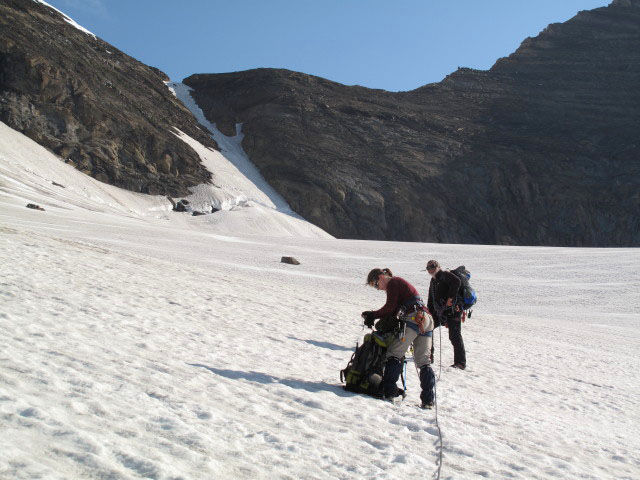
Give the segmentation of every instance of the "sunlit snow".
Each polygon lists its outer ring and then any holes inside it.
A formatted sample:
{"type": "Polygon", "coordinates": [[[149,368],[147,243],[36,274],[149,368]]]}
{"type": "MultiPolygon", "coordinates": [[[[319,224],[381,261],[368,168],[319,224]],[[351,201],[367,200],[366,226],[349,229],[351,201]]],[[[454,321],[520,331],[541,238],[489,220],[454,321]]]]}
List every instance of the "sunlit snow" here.
{"type": "MultiPolygon", "coordinates": [[[[438,418],[443,440],[441,479],[483,478],[640,479],[640,293],[640,250],[477,246],[337,240],[300,219],[278,211],[252,189],[244,193],[249,204],[198,217],[171,211],[167,198],[134,194],[94,181],[22,135],[0,123],[0,479],[143,478],[166,479],[399,479],[436,478],[440,442],[434,412],[417,409],[419,388],[412,362],[408,366],[408,398],[399,406],[343,391],[337,378],[363,334],[359,312],[381,306],[385,296],[363,285],[369,269],[387,266],[426,293],[428,278],[421,270],[430,257],[447,266],[467,265],[481,300],[463,329],[469,368],[463,372],[448,367],[453,357],[446,330],[435,332],[438,418]],[[298,258],[300,266],[279,263],[284,255],[298,258]],[[39,204],[45,211],[25,208],[28,203],[39,204]]],[[[229,178],[219,177],[220,193],[209,188],[200,204],[234,197],[229,178]]],[[[220,156],[209,160],[223,172],[220,156]]],[[[196,144],[199,154],[217,154],[196,144]]]]}

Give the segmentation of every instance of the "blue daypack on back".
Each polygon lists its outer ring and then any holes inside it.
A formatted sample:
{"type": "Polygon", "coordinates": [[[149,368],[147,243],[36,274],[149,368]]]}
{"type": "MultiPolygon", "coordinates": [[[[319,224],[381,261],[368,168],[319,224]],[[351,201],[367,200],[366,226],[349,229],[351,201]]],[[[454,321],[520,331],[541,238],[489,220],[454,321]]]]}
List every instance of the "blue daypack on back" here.
{"type": "Polygon", "coordinates": [[[469,282],[471,275],[463,264],[450,272],[453,273],[462,281],[456,297],[456,304],[460,306],[463,311],[471,309],[477,302],[477,294],[469,282]]]}

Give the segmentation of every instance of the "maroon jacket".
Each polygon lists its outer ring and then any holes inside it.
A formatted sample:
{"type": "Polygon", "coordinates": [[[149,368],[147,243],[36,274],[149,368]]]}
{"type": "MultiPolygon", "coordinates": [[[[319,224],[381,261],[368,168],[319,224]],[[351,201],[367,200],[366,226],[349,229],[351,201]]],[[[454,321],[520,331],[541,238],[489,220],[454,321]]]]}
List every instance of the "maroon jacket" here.
{"type": "Polygon", "coordinates": [[[404,303],[414,297],[419,297],[418,291],[409,283],[405,280],[399,277],[392,277],[389,281],[386,292],[387,294],[387,299],[385,305],[378,310],[373,312],[374,318],[381,318],[391,314],[395,314],[404,303]]]}

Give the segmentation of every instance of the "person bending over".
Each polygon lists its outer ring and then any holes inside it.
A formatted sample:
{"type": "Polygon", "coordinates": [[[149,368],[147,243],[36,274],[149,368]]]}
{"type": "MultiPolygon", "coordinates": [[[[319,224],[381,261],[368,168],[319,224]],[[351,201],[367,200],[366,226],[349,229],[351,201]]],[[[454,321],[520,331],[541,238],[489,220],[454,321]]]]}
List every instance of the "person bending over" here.
{"type": "Polygon", "coordinates": [[[392,399],[404,393],[396,386],[402,370],[402,360],[411,344],[413,347],[414,360],[419,372],[421,391],[420,395],[422,408],[432,408],[434,401],[435,376],[431,367],[431,357],[433,322],[430,316],[425,314],[425,306],[418,292],[413,285],[399,277],[394,277],[388,268],[383,269],[375,268],[368,273],[366,284],[378,290],[386,291],[386,304],[376,311],[368,311],[362,312],[365,325],[372,328],[376,319],[382,319],[375,326],[378,331],[395,331],[393,339],[387,349],[382,383],[383,395],[385,399],[392,399]]]}

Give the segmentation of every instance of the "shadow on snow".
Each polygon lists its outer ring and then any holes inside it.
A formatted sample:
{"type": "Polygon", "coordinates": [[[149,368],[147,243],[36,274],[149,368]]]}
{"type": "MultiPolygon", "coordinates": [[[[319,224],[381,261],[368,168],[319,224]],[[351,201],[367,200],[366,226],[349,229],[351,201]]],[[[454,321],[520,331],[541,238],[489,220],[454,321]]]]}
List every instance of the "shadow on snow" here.
{"type": "Polygon", "coordinates": [[[216,368],[201,364],[195,364],[187,363],[188,365],[201,368],[205,368],[214,374],[235,380],[242,379],[262,384],[268,384],[279,383],[287,386],[291,388],[305,390],[313,393],[323,391],[327,391],[332,392],[339,396],[345,397],[354,395],[344,390],[341,385],[324,382],[318,382],[294,379],[284,379],[260,372],[251,371],[250,372],[216,368]]]}
{"type": "Polygon", "coordinates": [[[355,347],[346,347],[326,342],[321,342],[313,340],[304,340],[291,336],[287,338],[294,340],[304,342],[321,348],[325,348],[330,350],[343,351],[353,351],[355,347]]]}

